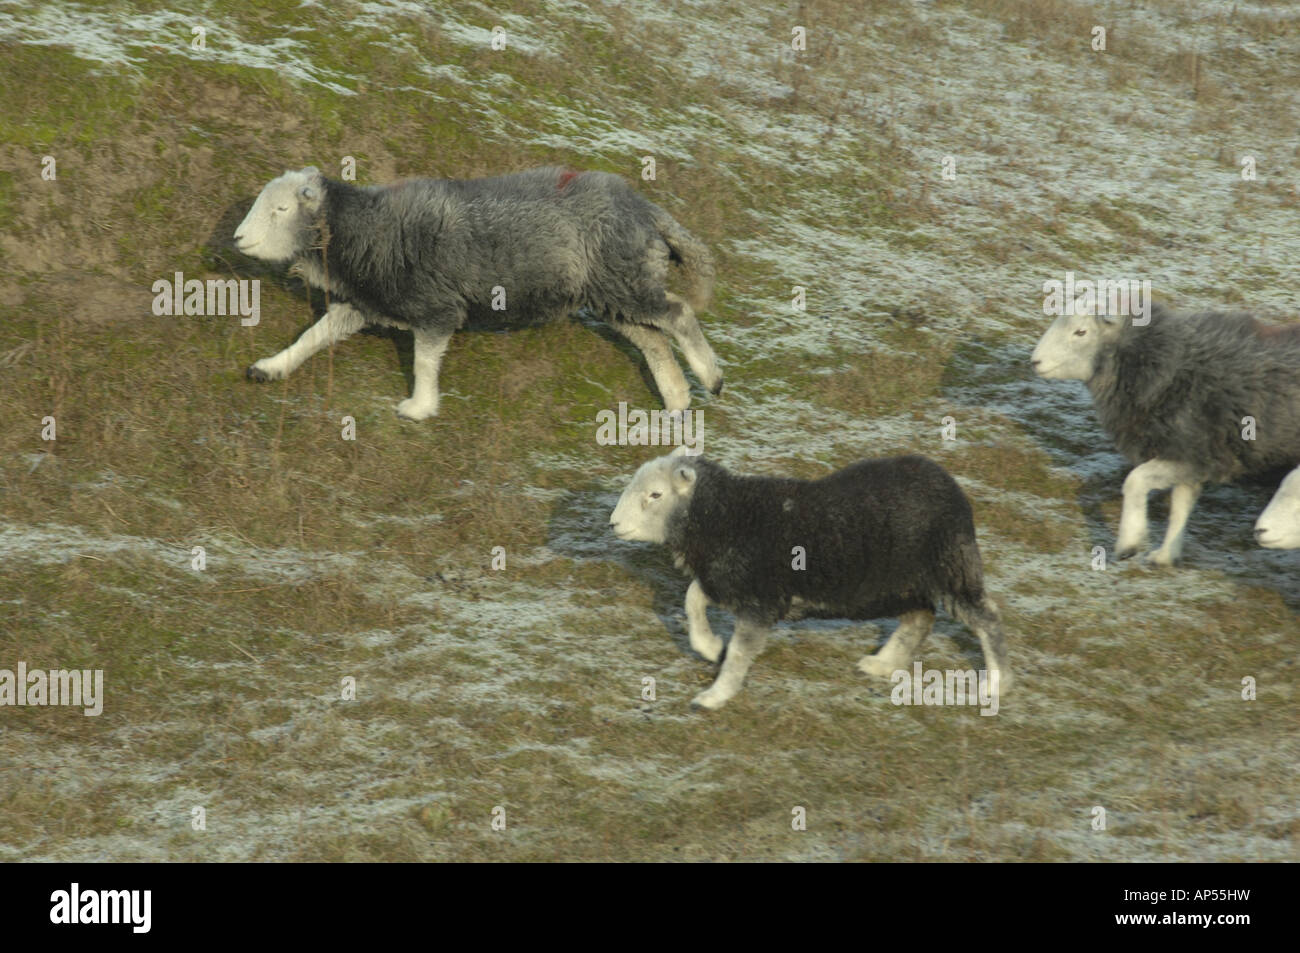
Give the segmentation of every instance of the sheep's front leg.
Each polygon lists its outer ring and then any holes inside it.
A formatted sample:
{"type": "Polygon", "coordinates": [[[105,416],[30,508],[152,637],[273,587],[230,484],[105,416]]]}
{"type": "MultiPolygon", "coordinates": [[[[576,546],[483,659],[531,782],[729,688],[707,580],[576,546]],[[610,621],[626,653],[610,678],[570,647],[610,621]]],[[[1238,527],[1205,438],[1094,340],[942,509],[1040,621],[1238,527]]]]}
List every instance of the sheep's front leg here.
{"type": "Polygon", "coordinates": [[[397,408],[398,416],[415,422],[437,414],[439,406],[438,378],[441,364],[453,332],[447,332],[413,329],[414,344],[413,370],[415,379],[412,397],[400,402],[397,408]]]}
{"type": "Polygon", "coordinates": [[[737,618],[733,636],[728,646],[719,676],[711,687],[694,698],[691,705],[707,709],[719,709],[740,690],[746,674],[753,661],[762,651],[766,642],[768,631],[767,627],[737,618]]]}
{"type": "Polygon", "coordinates": [[[898,669],[907,669],[921,644],[931,631],[935,617],[932,610],[917,610],[902,615],[894,632],[886,643],[876,654],[863,657],[858,664],[859,670],[869,675],[889,677],[898,669]]]}
{"type": "Polygon", "coordinates": [[[1149,560],[1158,565],[1170,565],[1181,553],[1183,531],[1201,485],[1188,465],[1157,458],[1137,466],[1125,479],[1123,491],[1123,505],[1117,543],[1117,558],[1127,559],[1146,546],[1148,533],[1147,498],[1151,492],[1179,486],[1171,503],[1170,523],[1164,546],[1148,555],[1149,560]]]}
{"type": "Polygon", "coordinates": [[[1136,467],[1126,476],[1123,487],[1123,502],[1116,546],[1116,558],[1129,559],[1148,544],[1147,498],[1150,490],[1145,478],[1160,461],[1152,460],[1136,467]]]}
{"type": "Polygon", "coordinates": [[[288,376],[308,358],[321,349],[345,339],[366,325],[365,317],[348,303],[334,302],[324,315],[292,344],[271,358],[260,359],[247,368],[246,374],[249,379],[260,382],[281,379],[288,376]]]}
{"type": "Polygon", "coordinates": [[[690,644],[692,649],[710,662],[716,662],[720,656],[723,646],[722,640],[712,632],[706,611],[710,601],[704,593],[698,580],[694,580],[688,589],[685,599],[685,609],[687,617],[690,644]]]}

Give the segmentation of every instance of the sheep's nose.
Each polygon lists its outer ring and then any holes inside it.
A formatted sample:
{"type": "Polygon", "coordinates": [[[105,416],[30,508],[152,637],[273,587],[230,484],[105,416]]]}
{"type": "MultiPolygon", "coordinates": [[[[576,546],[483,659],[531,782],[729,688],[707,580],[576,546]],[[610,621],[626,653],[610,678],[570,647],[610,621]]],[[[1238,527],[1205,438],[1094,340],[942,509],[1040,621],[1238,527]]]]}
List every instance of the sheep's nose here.
{"type": "Polygon", "coordinates": [[[1041,364],[1041,359],[1035,358],[1031,358],[1031,366],[1036,368],[1041,364]]]}
{"type": "Polygon", "coordinates": [[[1254,535],[1257,541],[1261,541],[1266,530],[1258,527],[1254,529],[1254,535]]]}

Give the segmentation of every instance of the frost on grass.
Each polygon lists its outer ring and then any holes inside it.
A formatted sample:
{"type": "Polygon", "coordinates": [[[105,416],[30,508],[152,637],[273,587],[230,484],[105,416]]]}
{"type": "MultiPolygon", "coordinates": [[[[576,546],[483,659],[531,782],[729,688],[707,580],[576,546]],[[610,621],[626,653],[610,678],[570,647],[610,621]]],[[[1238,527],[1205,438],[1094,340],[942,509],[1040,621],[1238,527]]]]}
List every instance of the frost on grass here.
{"type": "MultiPolygon", "coordinates": [[[[1276,3],[1095,4],[1123,37],[1158,36],[1169,52],[1197,50],[1223,104],[1199,102],[1177,63],[1080,52],[1062,64],[1033,37],[1009,40],[1007,25],[955,4],[879,4],[811,34],[807,56],[790,50],[788,12],[699,0],[591,6],[566,0],[523,15],[475,4],[303,3],[299,23],[277,32],[234,11],[212,20],[205,52],[188,47],[194,15],[178,6],[145,14],[58,1],[0,4],[0,40],[67,49],[106,73],[148,77],[153,57],[183,57],[198,71],[220,64],[277,72],[315,97],[405,96],[434,110],[452,102],[469,117],[481,168],[563,160],[635,174],[641,154],[663,158],[660,180],[636,186],[670,204],[707,173],[721,208],[673,209],[689,228],[701,220],[720,260],[719,300],[704,318],[730,378],[720,400],[703,395],[706,453],[745,473],[829,472],[851,459],[919,447],[957,471],[972,445],[1042,458],[1077,491],[1023,492],[973,470],[960,478],[977,505],[1059,528],[1070,544],[1058,553],[1023,545],[1011,524],[978,524],[990,589],[1006,609],[1009,644],[1024,692],[987,725],[896,707],[852,674],[852,663],[893,624],[802,623],[781,629],[770,651],[790,664],[762,666],[731,721],[701,722],[680,707],[713,673],[687,650],[680,601],[686,580],[648,551],[610,539],[604,522],[624,480],[648,455],[647,448],[595,446],[593,411],[554,424],[559,439],[518,434],[521,482],[446,493],[438,512],[346,510],[355,528],[444,534],[469,496],[496,491],[550,513],[545,544],[510,553],[507,573],[463,569],[454,583],[389,553],[252,545],[230,534],[208,539],[209,583],[231,588],[354,583],[369,615],[396,606],[418,617],[317,630],[281,619],[280,641],[152,659],[185,684],[145,721],[103,716],[107,738],[26,730],[0,731],[0,760],[25,767],[0,782],[31,799],[0,857],[36,859],[276,859],[351,837],[381,839],[358,856],[440,858],[476,856],[485,807],[535,791],[526,841],[557,856],[812,859],[1017,857],[1046,842],[1052,859],[1294,859],[1296,756],[1293,742],[1255,739],[1195,659],[1248,657],[1269,683],[1267,723],[1295,709],[1283,677],[1300,601],[1295,555],[1256,551],[1248,527],[1269,489],[1208,489],[1189,531],[1189,568],[1162,575],[1129,562],[1091,571],[1091,547],[1112,545],[1123,464],[1091,418],[1085,391],[1033,381],[1025,361],[1043,326],[1041,281],[1063,274],[1148,277],[1175,306],[1225,305],[1228,290],[1284,317],[1294,309],[1284,276],[1300,249],[1291,184],[1298,174],[1284,89],[1296,88],[1287,37],[1246,29],[1252,18],[1300,16],[1276,3]],[[861,354],[945,364],[934,393],[867,411],[848,398],[824,407],[806,385],[851,370],[861,354]],[[578,92],[529,85],[546,68],[604,66],[592,34],[635,44],[651,71],[634,81],[601,67],[578,92]],[[768,801],[822,782],[820,816],[844,831],[789,840],[789,822],[768,801]],[[1178,815],[1177,802],[1211,789],[1244,806],[1238,829],[1178,815]],[[359,62],[386,53],[406,64],[388,89],[328,46],[341,38],[359,62]],[[1100,841],[1076,806],[1116,799],[1114,835],[1100,841]],[[207,804],[222,836],[198,841],[187,825],[192,804],[207,804]],[[943,778],[915,767],[935,748],[967,752],[943,778]],[[411,813],[432,803],[450,810],[434,833],[411,823],[411,813]],[[961,437],[951,448],[937,440],[938,417],[956,408],[961,437]],[[578,802],[591,812],[571,830],[555,820],[554,804],[578,802]],[[1237,160],[1258,152],[1261,181],[1243,190],[1237,160]],[[508,53],[479,59],[495,24],[507,30],[508,53]],[[659,680],[659,698],[644,711],[637,692],[644,674],[659,680]],[[358,677],[358,701],[341,703],[335,688],[344,673],[358,677]],[[1133,673],[1126,659],[1137,647],[1161,663],[1133,673]],[[1177,730],[1155,782],[1149,756],[1177,730]],[[632,838],[655,815],[674,833],[632,838]],[[791,311],[791,286],[808,288],[808,311],[791,311]],[[981,776],[983,749],[1001,752],[995,771],[981,776]],[[746,806],[745,817],[711,815],[728,802],[746,806]],[[956,181],[939,177],[946,154],[957,158],[956,181]],[[1254,611],[1242,632],[1224,620],[1254,611]],[[576,474],[570,487],[538,475],[576,474]],[[755,725],[779,725],[776,745],[755,725]],[[1205,776],[1188,787],[1183,764],[1205,776]],[[33,839],[32,818],[53,817],[33,839]]],[[[15,573],[87,558],[91,586],[102,560],[187,572],[190,543],[58,522],[39,525],[0,522],[0,570],[15,573]]],[[[974,648],[946,621],[925,648],[927,663],[967,665],[974,648]]],[[[161,609],[160,596],[115,579],[108,597],[141,613],[161,609]]],[[[89,466],[80,494],[150,490],[89,466]]],[[[593,370],[585,384],[611,406],[621,399],[593,370]]],[[[471,381],[455,397],[473,409],[484,397],[471,381]]],[[[437,156],[437,144],[406,144],[412,160],[437,156]]],[[[19,590],[0,600],[23,610],[31,599],[19,590]]],[[[864,399],[891,382],[863,379],[864,399]]]]}

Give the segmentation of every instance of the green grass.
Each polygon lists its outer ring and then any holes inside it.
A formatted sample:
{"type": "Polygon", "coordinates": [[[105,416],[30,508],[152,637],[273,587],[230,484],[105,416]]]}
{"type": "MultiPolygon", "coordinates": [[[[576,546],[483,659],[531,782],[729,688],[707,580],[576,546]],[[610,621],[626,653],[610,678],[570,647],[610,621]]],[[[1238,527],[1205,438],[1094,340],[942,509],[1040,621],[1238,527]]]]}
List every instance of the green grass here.
{"type": "MultiPolygon", "coordinates": [[[[52,534],[6,552],[0,566],[0,666],[103,668],[110,689],[103,716],[34,708],[1,710],[0,759],[21,767],[0,777],[0,856],[125,860],[936,860],[1295,859],[1292,657],[1298,596],[1287,564],[1254,554],[1222,499],[1198,507],[1188,570],[1088,569],[1092,545],[1113,546],[1119,476],[1066,470],[1069,459],[1106,448],[1079,412],[1014,406],[1030,386],[1023,359],[1042,317],[1000,283],[1135,260],[1158,264],[1201,246],[1234,263],[1237,233],[1212,231],[1153,197],[1118,202],[1045,177],[1057,149],[1103,149],[1053,141],[1070,95],[1198,94],[1189,130],[1170,129],[1170,154],[1151,157],[1152,181],[1186,182],[1185,139],[1226,175],[1216,149],[1290,122],[1261,90],[1294,86],[1294,63],[1238,74],[1231,44],[1194,76],[1182,54],[1154,58],[1121,23],[1110,60],[1098,61],[1075,28],[1121,15],[1108,4],[1005,0],[923,9],[823,0],[804,6],[815,43],[801,62],[775,55],[790,15],[773,9],[762,34],[733,30],[711,77],[686,68],[694,28],[723,35],[726,21],[646,30],[632,10],[596,5],[615,29],[597,29],[539,2],[510,7],[537,25],[543,54],[472,49],[426,19],[398,18],[387,31],[353,31],[288,2],[258,9],[212,3],[202,18],[253,43],[292,34],[317,66],[357,93],[346,97],[275,71],[139,47],[140,69],[109,74],[61,49],[8,44],[0,64],[6,168],[0,175],[0,366],[11,426],[0,429],[0,528],[52,534]],[[622,173],[714,248],[720,283],[705,324],[729,376],[720,399],[698,393],[711,454],[749,445],[747,469],[815,477],[864,453],[928,452],[969,486],[991,588],[1003,606],[1020,687],[999,716],[891,705],[888,686],[854,670],[893,624],[780,628],[737,699],[709,718],[686,708],[716,670],[688,651],[680,609],[686,582],[664,553],[611,540],[604,526],[613,491],[653,450],[596,446],[596,410],[659,403],[634,352],[578,320],[513,332],[458,334],[444,364],[442,417],[415,426],[392,414],[408,387],[409,339],[360,334],[273,385],[247,383],[242,368],[286,345],[313,316],[301,286],[210,241],[229,209],[283,169],[315,163],[331,174],[351,154],[364,184],[420,174],[471,176],[553,162],[622,173]],[[1009,112],[965,126],[971,98],[914,111],[896,91],[932,93],[928,70],[963,62],[949,41],[949,15],[1050,63],[1028,89],[1045,131],[1027,143],[1009,112]],[[262,321],[152,316],[150,284],[179,270],[189,278],[260,277],[262,321]],[[774,349],[767,336],[794,334],[788,291],[797,282],[884,318],[847,315],[851,343],[774,349]],[[796,226],[880,241],[900,260],[931,262],[912,287],[882,277],[889,263],[799,247],[796,226]],[[945,190],[927,171],[939,146],[988,174],[967,191],[945,190]],[[423,62],[510,80],[489,96],[425,74],[423,62]],[[749,256],[738,241],[786,247],[805,275],[749,256]],[[766,64],[765,85],[742,82],[725,65],[745,53],[766,64]],[[657,182],[639,181],[639,156],[667,146],[690,161],[661,155],[657,182]],[[960,293],[926,280],[946,270],[969,277],[960,293]],[[818,448],[765,443],[768,424],[818,448]],[[39,156],[59,158],[58,182],[39,183],[39,156]],[[960,421],[956,446],[938,440],[940,417],[960,421]],[[1090,832],[1094,804],[1112,812],[1108,834],[1090,832]],[[1240,701],[1240,678],[1259,679],[1260,700],[1240,701]],[[998,191],[1005,178],[1030,199],[1023,208],[998,191]],[[808,809],[808,831],[790,829],[792,807],[808,809]],[[39,439],[44,416],[56,416],[58,441],[39,439]],[[208,811],[208,831],[190,829],[192,807],[208,811]],[[355,417],[357,440],[340,439],[342,416],[355,417]],[[491,570],[492,547],[506,547],[507,570],[491,570]],[[189,568],[196,545],[207,549],[207,569],[189,568]],[[496,806],[507,808],[507,830],[490,828],[496,806]],[[806,123],[816,141],[781,138],[806,123]],[[1238,102],[1231,78],[1258,91],[1238,102]]],[[[929,668],[979,665],[976,640],[945,618],[924,649],[929,668]]],[[[1245,202],[1260,216],[1291,208],[1283,158],[1245,202]]],[[[1211,283],[1229,300],[1272,266],[1265,260],[1211,283]]],[[[1116,106],[1116,124],[1162,121],[1116,106]]]]}

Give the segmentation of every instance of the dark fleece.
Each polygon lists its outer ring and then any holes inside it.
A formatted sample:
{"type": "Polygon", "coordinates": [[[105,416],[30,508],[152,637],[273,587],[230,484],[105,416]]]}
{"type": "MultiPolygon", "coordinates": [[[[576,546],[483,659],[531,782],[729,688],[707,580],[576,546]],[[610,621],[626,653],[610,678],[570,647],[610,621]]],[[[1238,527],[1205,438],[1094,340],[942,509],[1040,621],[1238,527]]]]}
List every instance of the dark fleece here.
{"type": "Polygon", "coordinates": [[[940,466],[922,456],[863,460],[817,481],[736,475],[701,457],[691,462],[698,474],[692,499],[669,523],[667,545],[699,581],[709,599],[747,620],[767,625],[791,615],[795,597],[809,604],[796,615],[856,619],[891,617],[912,610],[943,607],[977,610],[984,598],[982,568],[969,502],[951,476],[940,466]],[[806,550],[806,570],[793,569],[795,545],[806,550]]]}

